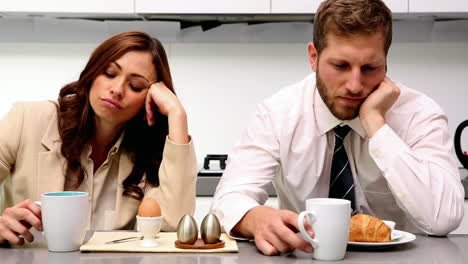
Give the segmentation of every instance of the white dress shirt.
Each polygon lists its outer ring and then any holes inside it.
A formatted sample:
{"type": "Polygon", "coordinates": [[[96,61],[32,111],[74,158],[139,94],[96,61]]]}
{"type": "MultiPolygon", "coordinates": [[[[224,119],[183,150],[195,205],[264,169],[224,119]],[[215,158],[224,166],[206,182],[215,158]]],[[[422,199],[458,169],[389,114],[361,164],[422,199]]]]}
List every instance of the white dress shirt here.
{"type": "Polygon", "coordinates": [[[347,124],[352,128],[344,142],[355,184],[356,209],[360,212],[396,222],[396,229],[444,236],[458,227],[463,217],[464,193],[453,151],[452,140],[448,133],[447,118],[438,104],[424,95],[397,83],[401,90],[400,96],[385,116],[386,124],[376,132],[372,138],[367,137],[358,118],[348,121],[342,121],[333,116],[319,95],[315,85],[315,75],[310,75],[299,83],[285,88],[258,105],[254,118],[244,132],[239,142],[229,155],[227,167],[216,191],[212,208],[229,235],[231,230],[251,208],[264,204],[268,198],[266,187],[272,180],[278,193],[279,208],[299,212],[305,210],[305,199],[328,196],[332,158],[335,143],[333,128],[340,124],[347,124]]]}

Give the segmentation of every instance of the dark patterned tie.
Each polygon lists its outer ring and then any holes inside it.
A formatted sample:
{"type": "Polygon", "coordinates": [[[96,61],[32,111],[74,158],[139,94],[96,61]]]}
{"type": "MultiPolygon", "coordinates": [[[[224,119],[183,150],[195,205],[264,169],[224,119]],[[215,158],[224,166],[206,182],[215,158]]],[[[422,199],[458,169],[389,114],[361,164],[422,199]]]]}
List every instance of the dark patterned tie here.
{"type": "Polygon", "coordinates": [[[354,185],[353,178],[349,162],[343,143],[343,140],[350,130],[350,126],[344,125],[346,126],[338,126],[334,128],[335,134],[335,145],[332,163],[330,182],[329,197],[332,198],[337,198],[350,200],[352,209],[354,215],[355,205],[355,200],[354,185]]]}

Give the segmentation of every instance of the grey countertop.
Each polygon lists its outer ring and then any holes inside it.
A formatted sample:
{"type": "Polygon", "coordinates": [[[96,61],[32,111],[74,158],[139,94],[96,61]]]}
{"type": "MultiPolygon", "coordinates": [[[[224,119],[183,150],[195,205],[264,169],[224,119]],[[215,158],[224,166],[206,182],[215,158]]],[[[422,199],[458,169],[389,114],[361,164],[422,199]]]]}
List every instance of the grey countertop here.
{"type": "MultiPolygon", "coordinates": [[[[62,253],[49,252],[46,248],[0,248],[0,263],[15,264],[29,263],[34,264],[74,264],[83,263],[92,264],[97,263],[101,264],[114,263],[150,264],[159,263],[169,264],[182,263],[224,264],[245,263],[265,264],[284,263],[291,264],[298,263],[317,263],[322,261],[312,260],[310,255],[297,251],[279,256],[268,257],[259,253],[252,242],[238,242],[239,253],[201,253],[197,254],[191,253],[82,253],[78,252],[62,253]]],[[[441,238],[418,235],[416,240],[410,243],[382,249],[358,248],[349,248],[343,261],[330,262],[326,260],[322,263],[387,263],[415,263],[438,263],[463,264],[468,263],[468,235],[451,235],[441,238]]]]}

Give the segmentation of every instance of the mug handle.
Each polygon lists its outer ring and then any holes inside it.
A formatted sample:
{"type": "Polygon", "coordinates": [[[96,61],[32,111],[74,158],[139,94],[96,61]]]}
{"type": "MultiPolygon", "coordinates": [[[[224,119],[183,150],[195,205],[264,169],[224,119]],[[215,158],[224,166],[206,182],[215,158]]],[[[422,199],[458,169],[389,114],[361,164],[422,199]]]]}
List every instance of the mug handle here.
{"type": "Polygon", "coordinates": [[[300,231],[300,232],[305,240],[311,244],[314,249],[315,247],[315,249],[319,247],[319,241],[316,239],[311,237],[304,227],[304,220],[306,216],[309,217],[309,218],[311,222],[312,223],[316,222],[316,213],[313,211],[304,211],[300,213],[298,217],[298,224],[300,231]]]}
{"type": "MultiPolygon", "coordinates": [[[[42,207],[42,202],[40,201],[34,201],[35,205],[36,203],[37,205],[42,207]]],[[[45,236],[44,231],[41,232],[43,236],[44,234],[45,236]]]]}

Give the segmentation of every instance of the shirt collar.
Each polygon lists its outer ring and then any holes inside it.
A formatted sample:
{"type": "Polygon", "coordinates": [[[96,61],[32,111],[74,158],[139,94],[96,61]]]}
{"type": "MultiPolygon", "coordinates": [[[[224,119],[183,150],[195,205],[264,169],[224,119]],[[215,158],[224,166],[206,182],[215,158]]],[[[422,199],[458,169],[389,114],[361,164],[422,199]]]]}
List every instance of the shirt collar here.
{"type": "Polygon", "coordinates": [[[118,152],[120,148],[122,142],[125,134],[125,128],[120,134],[120,135],[118,139],[114,145],[110,150],[110,153],[114,152],[118,152]]]}
{"type": "Polygon", "coordinates": [[[360,119],[357,117],[351,120],[346,120],[344,121],[337,118],[332,114],[322,99],[320,95],[316,86],[313,93],[313,98],[314,110],[319,134],[322,136],[335,127],[339,125],[346,125],[350,126],[352,130],[356,132],[362,139],[367,137],[361,125],[360,119]]]}
{"type": "MultiPolygon", "coordinates": [[[[125,134],[125,128],[120,134],[119,138],[118,139],[110,149],[108,153],[108,155],[114,154],[118,152],[119,150],[125,134]]],[[[88,158],[92,151],[92,147],[88,142],[84,147],[83,154],[88,158]]]]}

